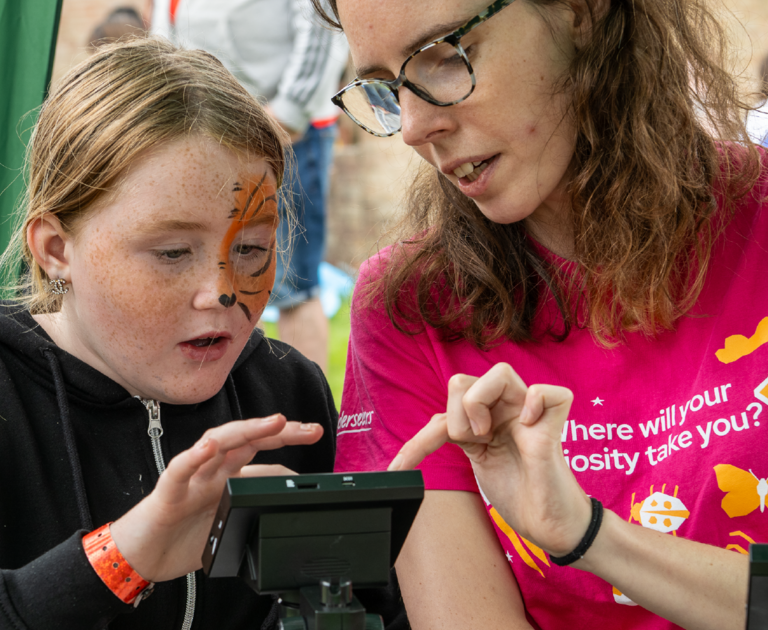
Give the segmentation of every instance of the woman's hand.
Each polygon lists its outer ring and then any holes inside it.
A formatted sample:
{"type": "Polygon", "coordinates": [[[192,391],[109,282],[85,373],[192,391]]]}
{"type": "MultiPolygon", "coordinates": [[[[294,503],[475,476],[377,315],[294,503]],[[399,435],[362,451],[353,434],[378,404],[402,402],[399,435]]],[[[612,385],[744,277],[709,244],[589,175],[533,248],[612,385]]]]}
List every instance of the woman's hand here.
{"type": "Polygon", "coordinates": [[[323,430],[319,424],[288,423],[283,415],[278,414],[266,418],[231,422],[207,431],[193,447],[173,458],[159,479],[153,492],[110,527],[112,536],[119,550],[134,570],[146,580],[156,582],[172,579],[200,568],[204,546],[227,478],[241,476],[261,476],[294,474],[283,466],[247,466],[258,451],[276,449],[288,445],[312,444],[322,436],[323,430]]]}
{"type": "Polygon", "coordinates": [[[555,556],[567,555],[577,546],[587,529],[591,518],[591,505],[566,463],[561,448],[561,433],[572,402],[572,393],[565,388],[547,385],[527,386],[509,365],[501,363],[496,365],[480,378],[457,374],[450,379],[446,413],[437,414],[415,437],[405,444],[391,465],[390,470],[411,468],[448,441],[460,445],[471,461],[481,489],[506,522],[524,537],[555,556]]]}

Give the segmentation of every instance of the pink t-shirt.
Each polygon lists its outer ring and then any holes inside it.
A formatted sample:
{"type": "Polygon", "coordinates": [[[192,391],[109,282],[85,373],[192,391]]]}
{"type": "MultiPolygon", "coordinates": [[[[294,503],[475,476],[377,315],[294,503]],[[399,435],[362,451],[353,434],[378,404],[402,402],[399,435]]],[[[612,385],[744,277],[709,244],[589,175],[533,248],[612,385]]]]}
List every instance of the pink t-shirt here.
{"type": "MultiPolygon", "coordinates": [[[[448,379],[457,372],[480,376],[498,362],[509,362],[527,384],[546,383],[569,387],[574,393],[574,403],[562,436],[564,457],[584,490],[631,523],[746,554],[750,542],[768,542],[768,511],[764,510],[768,491],[768,248],[768,205],[749,197],[717,243],[704,288],[694,310],[678,322],[677,329],[651,340],[640,334],[629,334],[626,343],[610,350],[597,346],[587,330],[574,330],[564,342],[505,343],[484,353],[466,342],[442,343],[433,328],[412,337],[396,331],[383,311],[353,309],[349,354],[338,428],[337,471],[384,470],[400,449],[434,414],[445,410],[448,379]]],[[[602,628],[610,619],[610,628],[669,629],[677,626],[639,607],[598,577],[571,568],[552,565],[542,550],[518,536],[490,505],[486,506],[530,616],[542,630],[602,628]]],[[[421,464],[427,489],[478,491],[470,464],[458,446],[446,445],[421,464]]],[[[361,274],[362,282],[380,266],[375,256],[361,274]]],[[[755,192],[763,199],[768,187],[762,184],[755,192]]]]}

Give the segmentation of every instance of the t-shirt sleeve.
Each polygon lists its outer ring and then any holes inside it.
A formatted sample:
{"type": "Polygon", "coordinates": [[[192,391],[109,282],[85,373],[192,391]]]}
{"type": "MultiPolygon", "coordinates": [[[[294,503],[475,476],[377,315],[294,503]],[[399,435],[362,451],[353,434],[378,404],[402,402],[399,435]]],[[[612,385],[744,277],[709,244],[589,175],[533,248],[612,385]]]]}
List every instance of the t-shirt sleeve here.
{"type": "MultiPolygon", "coordinates": [[[[399,331],[388,318],[385,307],[376,301],[370,306],[362,296],[381,260],[374,258],[362,267],[352,303],[351,328],[345,379],[337,432],[337,454],[335,468],[337,472],[370,471],[385,470],[402,446],[420,430],[434,414],[446,411],[447,383],[438,369],[429,336],[425,333],[411,335],[399,331]]],[[[459,447],[448,444],[426,458],[419,468],[423,471],[426,489],[478,491],[469,461],[459,447]]]]}

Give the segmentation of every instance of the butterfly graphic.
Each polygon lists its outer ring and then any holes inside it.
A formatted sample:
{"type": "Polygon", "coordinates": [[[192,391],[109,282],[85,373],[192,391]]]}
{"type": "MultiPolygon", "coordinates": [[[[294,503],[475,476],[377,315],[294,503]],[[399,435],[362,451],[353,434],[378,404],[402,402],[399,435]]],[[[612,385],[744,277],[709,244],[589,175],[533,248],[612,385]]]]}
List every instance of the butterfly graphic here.
{"type": "Polygon", "coordinates": [[[750,469],[748,472],[731,465],[719,464],[714,467],[719,489],[727,493],[723,499],[721,505],[723,509],[730,518],[749,514],[759,507],[761,512],[765,511],[766,496],[768,495],[768,481],[764,478],[758,478],[750,469]]]}

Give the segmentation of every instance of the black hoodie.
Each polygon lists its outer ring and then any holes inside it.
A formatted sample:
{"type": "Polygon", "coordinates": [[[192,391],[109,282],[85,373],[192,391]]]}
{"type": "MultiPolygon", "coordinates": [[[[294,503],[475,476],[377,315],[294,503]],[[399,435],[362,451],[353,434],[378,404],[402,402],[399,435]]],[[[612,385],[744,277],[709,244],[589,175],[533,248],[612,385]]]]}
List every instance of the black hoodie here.
{"type": "MultiPolygon", "coordinates": [[[[0,629],[58,630],[100,628],[181,629],[186,603],[186,581],[184,577],[157,585],[155,592],[136,608],[122,603],[102,582],[90,566],[80,540],[87,531],[119,518],[154,489],[158,475],[148,431],[149,417],[145,406],[114,381],[56,346],[28,313],[0,304],[0,629]]],[[[207,429],[234,419],[264,417],[279,411],[289,419],[323,424],[324,436],[317,444],[258,453],[256,463],[278,463],[301,473],[332,471],[337,412],[327,383],[319,367],[282,343],[266,340],[256,331],[248,342],[221,391],[207,401],[194,405],[161,404],[162,448],[165,462],[192,445],[207,429]]],[[[273,598],[256,596],[240,579],[209,579],[198,570],[193,629],[251,629],[274,623],[273,598]]]]}

